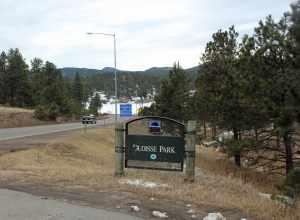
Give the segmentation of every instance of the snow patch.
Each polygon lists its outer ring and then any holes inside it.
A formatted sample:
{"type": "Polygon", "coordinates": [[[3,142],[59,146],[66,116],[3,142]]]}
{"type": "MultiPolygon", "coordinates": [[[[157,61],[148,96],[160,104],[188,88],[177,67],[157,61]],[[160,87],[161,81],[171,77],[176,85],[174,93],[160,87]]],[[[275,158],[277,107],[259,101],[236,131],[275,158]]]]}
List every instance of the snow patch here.
{"type": "Polygon", "coordinates": [[[154,211],[153,210],[152,214],[154,217],[163,218],[168,218],[168,216],[166,212],[154,211]]]}
{"type": "Polygon", "coordinates": [[[140,210],[140,208],[139,207],[135,205],[131,205],[131,207],[130,205],[131,211],[139,212],[140,210]]]}
{"type": "Polygon", "coordinates": [[[169,186],[166,184],[155,183],[155,182],[144,181],[140,179],[130,180],[131,179],[128,179],[124,180],[120,180],[119,183],[121,184],[125,184],[142,187],[149,188],[167,187],[169,186]]]}
{"type": "Polygon", "coordinates": [[[192,214],[196,212],[192,209],[190,209],[186,212],[189,214],[192,214]]]}
{"type": "Polygon", "coordinates": [[[202,219],[204,220],[226,220],[226,218],[220,213],[208,213],[208,214],[207,216],[202,219]]]}

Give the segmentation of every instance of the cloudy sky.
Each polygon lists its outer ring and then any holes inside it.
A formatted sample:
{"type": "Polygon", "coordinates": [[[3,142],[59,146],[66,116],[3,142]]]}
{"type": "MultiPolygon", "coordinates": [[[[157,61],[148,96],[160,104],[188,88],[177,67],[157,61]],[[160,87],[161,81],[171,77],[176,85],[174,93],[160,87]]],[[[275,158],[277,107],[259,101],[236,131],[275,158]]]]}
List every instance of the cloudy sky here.
{"type": "Polygon", "coordinates": [[[225,29],[234,24],[239,34],[252,33],[259,20],[264,18],[271,13],[275,19],[279,19],[285,11],[289,10],[289,6],[294,0],[84,0],[0,0],[0,49],[5,51],[9,48],[19,48],[27,61],[37,57],[53,62],[59,67],[72,66],[76,67],[101,68],[108,66],[113,66],[113,38],[97,35],[86,35],[85,32],[99,32],[116,33],[117,39],[117,68],[127,70],[143,70],[155,66],[171,66],[173,62],[178,61],[185,69],[199,64],[199,58],[212,34],[219,29],[225,29]]]}

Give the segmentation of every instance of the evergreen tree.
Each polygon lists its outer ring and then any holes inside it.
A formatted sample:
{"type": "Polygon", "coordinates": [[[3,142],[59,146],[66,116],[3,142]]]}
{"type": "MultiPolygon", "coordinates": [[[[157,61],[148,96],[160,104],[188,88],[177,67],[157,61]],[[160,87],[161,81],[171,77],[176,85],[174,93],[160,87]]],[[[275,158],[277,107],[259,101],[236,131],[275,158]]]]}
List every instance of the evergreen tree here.
{"type": "MultiPolygon", "coordinates": [[[[240,133],[248,126],[247,122],[247,112],[248,108],[245,104],[245,100],[243,75],[238,68],[238,48],[237,39],[238,35],[233,26],[227,31],[219,30],[217,33],[213,34],[213,40],[207,44],[205,52],[202,58],[203,64],[200,76],[197,82],[197,94],[201,101],[198,103],[205,105],[201,109],[208,112],[210,121],[213,126],[217,125],[222,128],[228,129],[233,131],[235,141],[240,141],[240,133]]],[[[236,165],[240,167],[241,161],[240,163],[241,148],[233,149],[236,165]]]]}
{"type": "Polygon", "coordinates": [[[188,115],[190,106],[188,105],[190,97],[189,94],[189,80],[186,75],[185,71],[180,67],[178,62],[178,64],[174,64],[173,68],[170,72],[168,78],[163,80],[161,86],[160,93],[155,97],[156,115],[163,116],[173,118],[182,121],[188,120],[192,116],[188,115]]]}
{"type": "Polygon", "coordinates": [[[45,85],[44,86],[45,77],[44,79],[45,74],[43,72],[43,62],[42,60],[38,58],[34,58],[31,62],[30,79],[31,79],[32,91],[32,95],[33,101],[35,106],[39,105],[41,101],[41,94],[43,89],[45,85]]]}
{"type": "Polygon", "coordinates": [[[18,49],[10,49],[7,56],[7,66],[6,73],[4,77],[3,81],[8,89],[7,100],[11,106],[16,106],[21,107],[28,106],[32,105],[31,95],[31,91],[28,74],[28,67],[22,55],[18,49]]]}
{"type": "Polygon", "coordinates": [[[82,111],[83,106],[84,102],[84,95],[83,84],[80,76],[79,73],[76,73],[72,85],[71,90],[71,94],[73,101],[73,111],[76,115],[80,115],[80,114],[82,111]]]}
{"type": "Polygon", "coordinates": [[[90,113],[94,114],[94,115],[98,116],[98,113],[102,106],[102,102],[98,93],[96,93],[94,97],[91,100],[89,108],[90,113]]]}
{"type": "Polygon", "coordinates": [[[6,72],[7,62],[7,58],[5,52],[2,52],[0,56],[0,104],[6,104],[7,100],[7,93],[8,89],[6,83],[5,85],[6,80],[6,76],[7,76],[6,72]]]}
{"type": "Polygon", "coordinates": [[[46,119],[54,119],[60,115],[71,115],[71,102],[68,93],[67,89],[67,85],[65,81],[62,76],[61,72],[57,69],[55,65],[47,61],[42,69],[43,79],[43,88],[41,91],[40,102],[38,108],[38,115],[42,115],[46,119]]]}
{"type": "Polygon", "coordinates": [[[84,98],[83,95],[83,84],[80,76],[79,73],[76,73],[73,83],[72,88],[72,95],[73,99],[77,101],[78,103],[82,104],[84,98]]]}
{"type": "Polygon", "coordinates": [[[292,135],[294,132],[294,123],[298,120],[300,105],[300,80],[299,69],[294,69],[297,66],[295,58],[297,57],[293,54],[294,41],[289,31],[288,21],[286,16],[283,17],[280,22],[276,23],[270,15],[265,21],[261,21],[255,31],[255,41],[257,49],[255,54],[256,60],[255,70],[258,80],[257,89],[262,95],[256,98],[260,100],[264,105],[270,119],[274,124],[280,135],[283,140],[285,147],[286,173],[292,170],[294,166],[293,162],[292,139],[292,135]]]}

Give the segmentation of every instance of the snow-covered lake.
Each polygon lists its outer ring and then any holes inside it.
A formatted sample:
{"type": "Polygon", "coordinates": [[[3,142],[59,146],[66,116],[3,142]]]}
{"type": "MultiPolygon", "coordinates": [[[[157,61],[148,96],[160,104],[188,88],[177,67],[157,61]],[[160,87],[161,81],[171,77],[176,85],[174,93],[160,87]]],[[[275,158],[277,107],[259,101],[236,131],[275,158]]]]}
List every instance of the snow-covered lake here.
{"type": "MultiPolygon", "coordinates": [[[[143,103],[143,105],[142,107],[142,103],[139,103],[130,102],[126,103],[118,103],[117,106],[117,114],[120,114],[120,104],[132,104],[132,113],[133,115],[137,115],[140,108],[145,107],[150,107],[153,102],[149,102],[143,103]]],[[[103,115],[103,113],[110,114],[115,114],[115,104],[113,103],[106,103],[105,105],[104,103],[100,111],[103,115]]]]}

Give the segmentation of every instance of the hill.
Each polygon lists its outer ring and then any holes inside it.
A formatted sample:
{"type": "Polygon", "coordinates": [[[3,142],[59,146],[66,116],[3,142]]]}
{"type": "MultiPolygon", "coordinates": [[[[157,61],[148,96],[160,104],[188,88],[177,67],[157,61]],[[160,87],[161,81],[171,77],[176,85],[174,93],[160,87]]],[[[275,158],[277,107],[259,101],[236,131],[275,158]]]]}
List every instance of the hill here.
{"type": "MultiPolygon", "coordinates": [[[[160,87],[160,83],[163,78],[167,77],[172,67],[153,67],[143,71],[133,71],[121,70],[117,69],[118,79],[118,91],[120,96],[135,96],[142,93],[146,91],[148,94],[154,91],[159,92],[160,87]]],[[[71,67],[66,67],[60,69],[65,77],[71,80],[77,72],[84,78],[85,87],[86,86],[90,92],[95,89],[100,91],[104,91],[108,96],[114,95],[114,73],[115,69],[111,67],[106,67],[100,70],[98,69],[81,68],[71,67]]],[[[199,65],[185,70],[188,76],[192,81],[196,80],[198,73],[199,65]]],[[[191,88],[191,90],[193,86],[193,82],[191,88]]]]}
{"type": "MultiPolygon", "coordinates": [[[[60,69],[62,71],[63,75],[67,77],[71,77],[78,73],[82,76],[93,76],[99,74],[113,74],[115,69],[111,67],[106,67],[100,70],[100,69],[79,68],[75,67],[65,67],[60,69]]],[[[173,67],[153,67],[142,71],[135,71],[121,70],[117,69],[117,73],[124,73],[143,74],[151,76],[156,76],[163,77],[167,75],[172,68],[173,67]]],[[[194,75],[197,73],[198,67],[198,66],[190,68],[186,69],[185,69],[188,74],[194,75]]]]}

